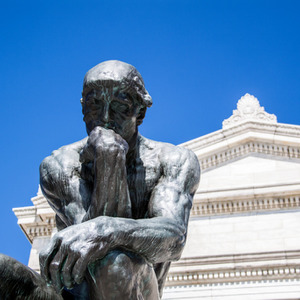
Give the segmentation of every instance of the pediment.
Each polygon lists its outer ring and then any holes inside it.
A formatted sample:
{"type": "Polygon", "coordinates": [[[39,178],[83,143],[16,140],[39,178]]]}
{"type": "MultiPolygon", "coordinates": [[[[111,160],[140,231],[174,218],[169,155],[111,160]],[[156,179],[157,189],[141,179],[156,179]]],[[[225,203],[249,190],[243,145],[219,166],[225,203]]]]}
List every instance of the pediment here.
{"type": "Polygon", "coordinates": [[[252,95],[246,94],[237,102],[237,110],[234,110],[232,116],[223,122],[223,128],[214,132],[186,142],[180,145],[195,152],[199,160],[202,171],[212,169],[221,164],[241,158],[254,153],[263,154],[287,158],[296,158],[300,159],[300,126],[280,123],[277,123],[277,117],[264,111],[264,107],[260,106],[259,101],[252,95]]]}
{"type": "Polygon", "coordinates": [[[300,160],[296,159],[272,156],[261,154],[253,153],[246,156],[233,159],[208,170],[202,173],[200,185],[198,190],[203,192],[211,190],[237,189],[245,187],[275,186],[282,185],[293,184],[296,182],[300,182],[300,160]]]}

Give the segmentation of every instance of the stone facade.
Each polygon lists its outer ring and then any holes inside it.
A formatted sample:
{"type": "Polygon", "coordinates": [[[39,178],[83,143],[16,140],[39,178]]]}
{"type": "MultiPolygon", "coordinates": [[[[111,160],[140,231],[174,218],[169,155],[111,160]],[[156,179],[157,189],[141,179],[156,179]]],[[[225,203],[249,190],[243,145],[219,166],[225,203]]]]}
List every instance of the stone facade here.
{"type": "Polygon", "coordinates": [[[49,205],[46,199],[39,188],[38,191],[37,196],[30,198],[34,206],[29,207],[25,207],[15,208],[13,210],[18,219],[18,223],[24,233],[29,241],[32,245],[28,265],[30,267],[34,270],[38,272],[40,271],[39,262],[39,253],[42,248],[49,243],[51,236],[57,232],[55,220],[55,213],[49,205]]]}
{"type": "MultiPolygon", "coordinates": [[[[231,117],[224,121],[222,129],[180,145],[195,152],[199,160],[202,172],[200,185],[195,196],[189,224],[189,231],[187,243],[181,259],[173,263],[168,276],[163,299],[299,299],[300,293],[300,160],[300,126],[277,123],[276,116],[266,113],[254,96],[247,94],[238,101],[237,108],[231,117]]],[[[34,206],[14,209],[19,224],[32,245],[29,266],[38,271],[38,253],[56,230],[53,212],[40,192],[32,199],[34,206]]]]}

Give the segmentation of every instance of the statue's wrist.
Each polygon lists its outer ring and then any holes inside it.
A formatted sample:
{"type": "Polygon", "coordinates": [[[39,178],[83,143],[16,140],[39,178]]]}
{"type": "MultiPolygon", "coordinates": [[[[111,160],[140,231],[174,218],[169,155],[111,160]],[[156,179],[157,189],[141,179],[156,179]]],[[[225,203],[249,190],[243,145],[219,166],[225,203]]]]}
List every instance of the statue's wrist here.
{"type": "Polygon", "coordinates": [[[116,219],[112,217],[102,216],[97,218],[100,222],[99,221],[100,238],[104,238],[107,243],[108,244],[110,249],[113,249],[122,246],[122,237],[124,238],[122,234],[121,229],[116,225],[115,220],[116,219]]]}

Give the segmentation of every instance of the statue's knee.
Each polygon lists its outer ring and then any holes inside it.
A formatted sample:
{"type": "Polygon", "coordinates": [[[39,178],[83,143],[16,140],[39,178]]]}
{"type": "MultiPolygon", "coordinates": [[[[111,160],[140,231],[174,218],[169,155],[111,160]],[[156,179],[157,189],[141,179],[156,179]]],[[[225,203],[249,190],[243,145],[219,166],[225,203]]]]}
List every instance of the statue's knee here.
{"type": "Polygon", "coordinates": [[[121,284],[125,281],[130,282],[135,274],[139,273],[139,270],[142,269],[146,261],[140,256],[130,252],[124,251],[115,250],[106,255],[104,258],[89,266],[89,268],[93,277],[98,280],[104,278],[107,280],[109,278],[115,282],[119,282],[121,284]]]}
{"type": "Polygon", "coordinates": [[[90,295],[95,295],[95,299],[100,298],[96,295],[101,295],[103,299],[131,299],[135,300],[140,299],[159,299],[159,294],[156,276],[152,265],[150,264],[141,256],[128,251],[116,250],[106,255],[104,258],[98,261],[93,264],[89,265],[89,272],[92,277],[90,295]]]}

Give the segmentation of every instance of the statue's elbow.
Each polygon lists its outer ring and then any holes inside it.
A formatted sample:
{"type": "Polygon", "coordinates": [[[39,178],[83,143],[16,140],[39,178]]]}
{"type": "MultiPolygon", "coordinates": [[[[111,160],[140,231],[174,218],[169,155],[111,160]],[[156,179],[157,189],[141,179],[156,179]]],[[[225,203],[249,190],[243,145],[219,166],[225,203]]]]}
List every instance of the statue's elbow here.
{"type": "Polygon", "coordinates": [[[53,168],[54,160],[52,156],[46,156],[48,157],[44,158],[40,165],[39,169],[40,177],[41,180],[47,180],[47,179],[52,172],[51,171],[53,168]]]}
{"type": "Polygon", "coordinates": [[[42,162],[40,165],[39,171],[40,173],[40,184],[42,188],[42,190],[51,190],[51,185],[52,187],[54,179],[53,176],[54,172],[51,172],[51,157],[46,157],[42,162]]]}
{"type": "Polygon", "coordinates": [[[41,162],[39,170],[40,174],[40,182],[42,189],[52,191],[53,189],[56,190],[58,185],[59,187],[66,180],[67,176],[67,167],[64,167],[61,163],[59,158],[58,160],[58,155],[55,155],[56,150],[51,155],[47,157],[41,162]]]}
{"type": "Polygon", "coordinates": [[[40,168],[40,184],[41,190],[43,194],[46,198],[51,206],[56,210],[59,210],[62,205],[61,198],[61,192],[63,188],[62,176],[59,168],[53,157],[49,156],[42,161],[40,168]]]}

